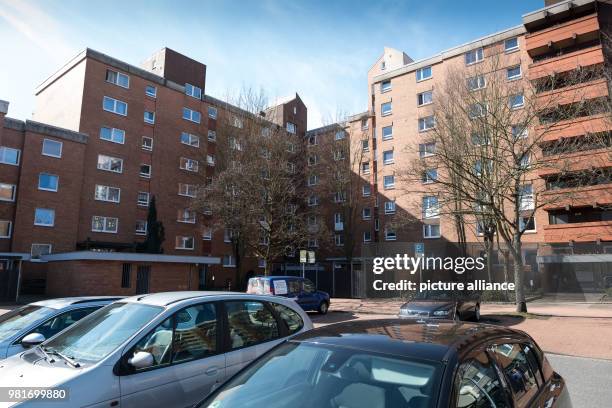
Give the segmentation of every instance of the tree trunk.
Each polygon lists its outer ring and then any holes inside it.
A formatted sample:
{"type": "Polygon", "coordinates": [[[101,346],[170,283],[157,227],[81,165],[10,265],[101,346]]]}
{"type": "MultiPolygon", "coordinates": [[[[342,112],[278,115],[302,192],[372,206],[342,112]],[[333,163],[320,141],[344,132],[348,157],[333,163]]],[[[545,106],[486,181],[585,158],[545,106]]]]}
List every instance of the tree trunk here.
{"type": "Polygon", "coordinates": [[[492,269],[493,265],[492,262],[492,250],[493,244],[492,240],[488,239],[485,239],[485,248],[487,259],[487,265],[488,281],[493,284],[493,278],[492,269]]]}
{"type": "Polygon", "coordinates": [[[525,299],[524,286],[523,282],[524,280],[524,276],[522,256],[522,247],[520,237],[514,237],[512,254],[514,265],[514,279],[515,283],[516,305],[516,311],[518,312],[527,313],[527,307],[525,299]]]}

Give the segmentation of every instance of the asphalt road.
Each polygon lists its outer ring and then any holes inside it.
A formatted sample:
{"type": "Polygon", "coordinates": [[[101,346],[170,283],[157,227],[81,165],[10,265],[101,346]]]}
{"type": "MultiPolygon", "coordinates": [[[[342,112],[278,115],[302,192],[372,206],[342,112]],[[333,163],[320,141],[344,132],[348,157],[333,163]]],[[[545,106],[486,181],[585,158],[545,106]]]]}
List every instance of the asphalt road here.
{"type": "Polygon", "coordinates": [[[574,408],[592,408],[599,407],[603,408],[612,406],[612,360],[606,360],[576,357],[551,354],[546,354],[553,368],[566,380],[572,402],[574,408]]]}

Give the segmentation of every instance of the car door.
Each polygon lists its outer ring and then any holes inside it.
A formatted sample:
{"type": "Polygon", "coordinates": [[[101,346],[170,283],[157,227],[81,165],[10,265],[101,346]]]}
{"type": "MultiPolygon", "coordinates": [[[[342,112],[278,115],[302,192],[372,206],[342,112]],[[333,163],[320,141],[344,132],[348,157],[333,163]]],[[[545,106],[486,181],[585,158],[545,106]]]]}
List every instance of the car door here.
{"type": "Polygon", "coordinates": [[[310,310],[314,309],[318,306],[319,300],[316,291],[315,285],[308,279],[304,279],[300,281],[301,291],[298,303],[306,309],[310,310]]]}
{"type": "Polygon", "coordinates": [[[279,325],[271,309],[266,303],[256,300],[229,300],[224,302],[224,317],[227,329],[225,333],[226,339],[226,377],[230,377],[254,359],[267,351],[282,341],[279,325]]]}
{"type": "Polygon", "coordinates": [[[184,407],[192,405],[209,393],[214,385],[222,381],[225,375],[225,357],[221,352],[221,338],[217,304],[209,302],[189,306],[175,313],[142,338],[124,357],[124,363],[137,352],[144,351],[151,353],[155,359],[153,365],[144,369],[132,369],[120,377],[121,391],[121,407],[168,407],[175,406],[184,407]]]}

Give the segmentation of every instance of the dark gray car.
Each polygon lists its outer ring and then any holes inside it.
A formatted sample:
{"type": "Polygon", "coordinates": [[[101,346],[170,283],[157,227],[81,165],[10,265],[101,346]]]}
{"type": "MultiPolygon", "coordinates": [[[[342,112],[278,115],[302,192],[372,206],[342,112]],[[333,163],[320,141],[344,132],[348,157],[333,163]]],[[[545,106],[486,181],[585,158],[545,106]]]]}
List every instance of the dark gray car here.
{"type": "Polygon", "coordinates": [[[424,291],[418,293],[415,298],[401,306],[400,310],[399,317],[404,318],[431,318],[463,320],[472,319],[475,321],[480,321],[480,296],[474,292],[430,291],[424,291]]]}

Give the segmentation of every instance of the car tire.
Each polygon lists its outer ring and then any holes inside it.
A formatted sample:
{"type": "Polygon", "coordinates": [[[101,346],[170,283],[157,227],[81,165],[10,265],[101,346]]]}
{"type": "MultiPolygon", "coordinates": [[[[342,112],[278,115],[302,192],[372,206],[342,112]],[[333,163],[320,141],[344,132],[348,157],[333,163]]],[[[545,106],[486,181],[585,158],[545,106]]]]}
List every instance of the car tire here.
{"type": "Polygon", "coordinates": [[[324,301],[319,304],[318,309],[317,308],[318,313],[323,315],[327,314],[329,307],[329,303],[324,301]]]}
{"type": "Polygon", "coordinates": [[[474,311],[474,315],[473,319],[475,322],[479,322],[480,320],[480,305],[478,304],[476,304],[474,311]]]}

